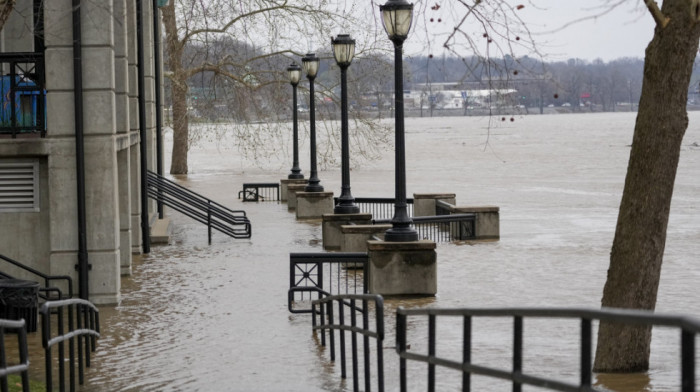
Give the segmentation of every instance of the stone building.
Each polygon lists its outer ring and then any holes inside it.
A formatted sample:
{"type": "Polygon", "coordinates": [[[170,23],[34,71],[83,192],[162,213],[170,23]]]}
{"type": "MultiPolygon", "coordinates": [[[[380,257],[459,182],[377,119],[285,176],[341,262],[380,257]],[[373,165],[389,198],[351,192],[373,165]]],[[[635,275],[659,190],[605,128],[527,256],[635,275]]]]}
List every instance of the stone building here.
{"type": "MultiPolygon", "coordinates": [[[[156,120],[153,30],[153,10],[156,2],[151,0],[81,0],[75,9],[72,0],[18,0],[15,9],[1,32],[2,106],[0,115],[0,254],[18,261],[45,274],[71,276],[76,287],[86,288],[90,300],[101,305],[119,302],[121,276],[131,274],[132,256],[143,252],[141,162],[155,172],[156,160],[156,120]],[[137,14],[142,8],[143,58],[143,103],[139,102],[137,14]],[[86,261],[87,275],[80,271],[81,256],[86,261]],[[140,150],[144,140],[147,153],[143,161],[140,150]],[[79,16],[80,29],[74,28],[73,21],[79,16]],[[142,122],[139,118],[139,108],[145,115],[142,122]]],[[[0,262],[0,271],[23,278],[23,272],[0,262]]],[[[148,202],[148,211],[153,212],[155,206],[148,202]]]]}

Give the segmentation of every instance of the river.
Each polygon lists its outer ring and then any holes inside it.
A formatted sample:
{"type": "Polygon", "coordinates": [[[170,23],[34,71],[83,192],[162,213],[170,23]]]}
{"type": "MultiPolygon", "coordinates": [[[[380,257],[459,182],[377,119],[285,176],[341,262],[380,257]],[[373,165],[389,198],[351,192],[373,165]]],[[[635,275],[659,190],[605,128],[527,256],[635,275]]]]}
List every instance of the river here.
{"type": "MultiPolygon", "coordinates": [[[[190,150],[190,174],[176,179],[181,184],[234,209],[245,209],[254,226],[251,240],[235,240],[215,232],[212,245],[208,245],[206,228],[177,213],[168,213],[175,226],[170,246],[153,246],[151,254],[134,259],[133,275],[122,280],[122,302],[116,307],[101,307],[102,336],[82,391],[351,391],[312,333],[309,315],[291,315],[286,308],[289,252],[322,251],[320,222],[298,222],[283,203],[242,203],[236,196],[243,182],[274,182],[286,177],[292,162],[288,155],[259,166],[243,160],[227,139],[203,140],[190,150]]],[[[412,307],[569,306],[598,308],[602,293],[633,133],[634,113],[515,116],[512,121],[482,117],[416,118],[406,119],[407,193],[456,192],[458,205],[500,206],[500,242],[438,244],[438,296],[429,299],[387,300],[386,308],[387,336],[385,354],[387,390],[398,390],[398,359],[389,347],[394,345],[394,310],[399,305],[412,307]]],[[[657,311],[700,316],[700,264],[700,112],[690,112],[690,125],[683,143],[670,218],[657,311]]],[[[578,376],[577,327],[570,322],[525,324],[525,370],[575,381],[578,376]]],[[[630,376],[595,375],[598,386],[618,391],[678,391],[678,333],[655,329],[650,370],[647,374],[630,376]]],[[[381,159],[354,167],[350,176],[354,197],[393,197],[393,151],[385,151],[381,159]]],[[[474,357],[488,364],[508,363],[509,332],[474,328],[479,343],[474,357]]],[[[334,167],[318,172],[323,187],[340,194],[340,169],[334,167]]],[[[439,373],[439,390],[459,390],[458,377],[448,371],[439,373]]],[[[510,385],[476,378],[473,390],[510,390],[510,385]]],[[[308,177],[308,139],[303,137],[300,158],[303,173],[308,177]]],[[[424,367],[419,367],[408,376],[419,385],[427,378],[424,367]]]]}

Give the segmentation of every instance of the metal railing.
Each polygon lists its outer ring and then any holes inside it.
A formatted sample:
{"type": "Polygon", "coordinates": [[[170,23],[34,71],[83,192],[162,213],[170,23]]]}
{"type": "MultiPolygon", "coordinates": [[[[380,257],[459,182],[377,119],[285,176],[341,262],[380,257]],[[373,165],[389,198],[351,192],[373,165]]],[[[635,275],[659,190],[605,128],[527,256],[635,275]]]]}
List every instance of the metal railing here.
{"type": "MultiPolygon", "coordinates": [[[[40,278],[44,282],[44,286],[38,290],[44,294],[40,294],[40,298],[47,300],[59,300],[73,297],[73,291],[72,278],[69,276],[53,276],[45,274],[39,271],[10,258],[0,254],[0,259],[20,269],[30,273],[40,278]],[[65,297],[60,289],[51,285],[51,281],[65,281],[67,291],[67,295],[65,297]],[[55,293],[54,297],[50,297],[50,293],[55,293]]],[[[3,272],[0,272],[0,277],[8,279],[12,279],[15,278],[3,272]]]]}
{"type": "Polygon", "coordinates": [[[317,299],[335,294],[362,294],[367,292],[368,282],[368,253],[350,252],[345,253],[335,252],[333,253],[290,253],[290,284],[288,294],[288,308],[291,313],[308,313],[312,311],[309,302],[313,300],[314,294],[317,299]]]}
{"type": "Polygon", "coordinates": [[[46,391],[53,391],[52,347],[58,345],[58,357],[59,391],[64,392],[66,387],[65,366],[66,361],[65,352],[65,342],[68,341],[69,386],[71,392],[75,390],[75,380],[76,354],[77,352],[78,381],[81,386],[84,382],[84,367],[90,367],[90,354],[96,350],[96,339],[100,337],[99,310],[90,302],[79,298],[59,301],[51,301],[44,303],[40,310],[42,325],[42,345],[45,351],[46,385],[46,391]],[[56,316],[56,336],[52,336],[52,315],[56,316]],[[67,321],[65,318],[67,310],[67,321]]]}
{"type": "Polygon", "coordinates": [[[20,134],[40,133],[41,137],[46,137],[46,96],[44,72],[44,54],[40,52],[15,52],[13,53],[0,53],[0,70],[4,76],[0,76],[0,92],[1,96],[0,111],[0,134],[8,134],[15,138],[20,134]]]}
{"type": "Polygon", "coordinates": [[[524,384],[559,391],[596,391],[591,384],[592,380],[592,320],[650,326],[666,326],[681,329],[681,391],[686,392],[695,391],[695,340],[700,331],[700,320],[679,316],[656,314],[652,312],[618,309],[589,310],[585,309],[499,308],[491,309],[405,309],[400,307],[397,311],[396,331],[397,337],[396,350],[400,358],[400,388],[402,392],[407,390],[407,377],[406,364],[409,359],[427,364],[428,380],[428,391],[435,391],[435,370],[438,366],[462,372],[462,391],[470,391],[472,374],[512,381],[512,391],[519,392],[524,384]],[[523,318],[543,318],[576,319],[581,320],[580,335],[580,379],[578,384],[540,377],[523,372],[523,318]],[[511,371],[475,364],[471,361],[472,349],[472,320],[476,317],[508,317],[513,319],[513,346],[511,371]],[[462,361],[442,358],[436,353],[437,317],[458,317],[463,319],[462,344],[462,361]],[[428,317],[427,354],[420,354],[408,351],[407,326],[412,323],[408,317],[428,317]]]}
{"type": "Polygon", "coordinates": [[[245,211],[239,210],[232,210],[198,194],[149,170],[148,175],[148,196],[170,207],[207,226],[209,243],[211,244],[212,228],[234,238],[251,238],[251,224],[246,215],[245,211]]]}
{"type": "MultiPolygon", "coordinates": [[[[355,203],[359,208],[361,213],[371,213],[374,219],[391,219],[394,214],[395,198],[379,198],[361,197],[359,198],[355,198],[355,203]]],[[[414,198],[407,198],[407,212],[409,216],[413,216],[413,210],[414,198]]],[[[334,197],[334,205],[338,205],[338,198],[334,197]]]]}
{"type": "Polygon", "coordinates": [[[347,354],[346,339],[346,332],[350,333],[351,342],[350,351],[353,386],[353,391],[359,391],[360,355],[362,356],[362,366],[365,392],[370,392],[372,388],[371,361],[371,352],[376,352],[376,385],[379,392],[384,392],[384,375],[383,352],[384,331],[383,298],[379,295],[362,295],[344,294],[346,295],[329,296],[312,302],[313,330],[321,333],[321,345],[326,347],[326,330],[329,336],[331,362],[336,360],[336,346],[335,331],[338,331],[341,367],[341,375],[343,379],[347,378],[346,361],[347,354]],[[371,305],[375,309],[374,329],[371,328],[369,314],[371,305]],[[358,350],[358,334],[362,336],[363,348],[361,354],[358,350]],[[358,312],[362,317],[362,323],[360,326],[357,319],[358,312]],[[374,349],[373,351],[369,340],[374,339],[374,349]]]}
{"type": "Polygon", "coordinates": [[[274,201],[280,201],[280,191],[278,183],[243,183],[243,189],[238,194],[238,199],[242,199],[243,202],[274,201]]]}
{"type": "Polygon", "coordinates": [[[14,374],[20,374],[22,392],[29,392],[29,380],[28,375],[29,363],[28,356],[27,333],[24,319],[20,321],[0,319],[0,390],[4,392],[8,391],[8,376],[14,374]],[[6,331],[15,333],[17,337],[18,357],[17,365],[8,366],[6,345],[5,344],[6,331]]]}
{"type": "MultiPolygon", "coordinates": [[[[458,214],[412,217],[413,224],[421,239],[428,239],[437,242],[449,242],[455,240],[466,240],[475,238],[475,228],[476,214],[472,213],[458,214]]],[[[392,219],[374,219],[372,224],[390,224],[392,219]]]]}

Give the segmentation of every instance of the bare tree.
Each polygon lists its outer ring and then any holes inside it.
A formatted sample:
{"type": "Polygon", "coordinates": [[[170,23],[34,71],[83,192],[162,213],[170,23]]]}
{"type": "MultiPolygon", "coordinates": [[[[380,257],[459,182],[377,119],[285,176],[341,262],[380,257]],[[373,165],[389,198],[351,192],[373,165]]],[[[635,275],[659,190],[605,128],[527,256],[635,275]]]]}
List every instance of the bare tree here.
{"type": "MultiPolygon", "coordinates": [[[[655,306],[663,258],[670,207],[682,140],[688,125],[686,106],[687,94],[700,38],[700,0],[664,0],[660,9],[654,0],[643,0],[644,4],[656,23],[653,38],[646,50],[643,85],[627,173],[601,306],[610,307],[653,310],[655,306]]],[[[522,45],[522,30],[526,28],[517,16],[517,11],[523,4],[512,6],[510,2],[473,0],[450,3],[452,7],[462,6],[462,23],[481,26],[486,44],[478,42],[461,24],[445,39],[445,45],[459,53],[461,47],[484,52],[488,55],[507,53],[516,45],[522,45]]],[[[651,328],[601,322],[594,368],[600,372],[633,372],[647,370],[649,364],[651,328]]],[[[570,93],[579,93],[584,81],[568,80],[570,93]]],[[[608,7],[616,7],[625,1],[611,0],[608,7]]],[[[443,6],[449,2],[438,2],[434,7],[443,6]]],[[[533,4],[537,0],[530,0],[524,4],[533,4]]]]}
{"type": "MultiPolygon", "coordinates": [[[[190,126],[193,110],[203,104],[190,102],[190,89],[195,76],[203,93],[217,94],[215,104],[203,107],[210,113],[216,112],[215,106],[225,105],[239,124],[234,129],[238,145],[244,153],[259,157],[266,148],[269,153],[277,153],[284,126],[291,116],[289,94],[290,90],[285,69],[293,61],[299,61],[305,50],[325,49],[326,60],[330,60],[330,37],[344,28],[353,29],[358,36],[358,56],[370,49],[375,39],[362,16],[350,12],[332,2],[313,4],[299,0],[249,0],[232,2],[220,0],[174,0],[162,9],[166,40],[166,62],[171,88],[173,128],[174,133],[171,174],[183,174],[188,172],[187,152],[191,141],[190,126]],[[308,46],[297,42],[309,39],[308,46]]],[[[324,84],[332,80],[319,75],[316,89],[321,96],[335,98],[332,85],[324,84]]],[[[368,146],[375,146],[382,133],[365,132],[359,139],[368,146]]],[[[361,131],[371,124],[360,121],[357,128],[361,131]]]]}

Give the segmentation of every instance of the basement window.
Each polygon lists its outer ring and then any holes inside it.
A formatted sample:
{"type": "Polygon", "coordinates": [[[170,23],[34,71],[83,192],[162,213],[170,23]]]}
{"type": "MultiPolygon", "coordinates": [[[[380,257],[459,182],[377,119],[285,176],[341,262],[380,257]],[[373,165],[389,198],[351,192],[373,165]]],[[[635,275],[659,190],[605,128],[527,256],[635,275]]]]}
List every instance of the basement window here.
{"type": "Polygon", "coordinates": [[[39,159],[28,159],[6,160],[0,160],[0,213],[13,212],[39,212],[39,159]]]}

